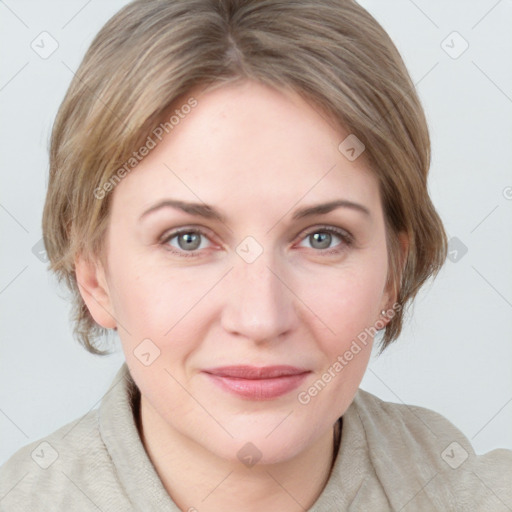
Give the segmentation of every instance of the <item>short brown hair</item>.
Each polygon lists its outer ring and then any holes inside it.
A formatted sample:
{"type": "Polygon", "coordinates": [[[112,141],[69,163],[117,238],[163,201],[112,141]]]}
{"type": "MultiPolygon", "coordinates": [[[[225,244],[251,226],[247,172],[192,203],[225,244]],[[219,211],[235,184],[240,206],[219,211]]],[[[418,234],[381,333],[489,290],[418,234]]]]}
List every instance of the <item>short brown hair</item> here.
{"type": "Polygon", "coordinates": [[[51,138],[49,183],[43,215],[43,234],[51,270],[69,286],[73,296],[74,334],[89,352],[104,354],[93,342],[108,332],[93,320],[80,294],[74,269],[75,255],[101,256],[109,214],[110,194],[99,201],[94,192],[106,182],[144,141],[172,103],[194,87],[201,85],[215,87],[241,79],[253,80],[273,87],[293,90],[363,142],[366,148],[364,155],[378,180],[385,215],[389,260],[388,282],[395,290],[400,307],[387,326],[382,341],[382,350],[398,337],[402,328],[404,308],[428,278],[437,274],[446,257],[446,233],[428,194],[427,179],[430,162],[430,141],[423,109],[402,59],[387,33],[367,11],[352,0],[137,0],[125,6],[107,22],[94,39],[72,81],[55,120],[51,138]],[[399,260],[399,232],[407,233],[409,244],[406,261],[399,260]]]}

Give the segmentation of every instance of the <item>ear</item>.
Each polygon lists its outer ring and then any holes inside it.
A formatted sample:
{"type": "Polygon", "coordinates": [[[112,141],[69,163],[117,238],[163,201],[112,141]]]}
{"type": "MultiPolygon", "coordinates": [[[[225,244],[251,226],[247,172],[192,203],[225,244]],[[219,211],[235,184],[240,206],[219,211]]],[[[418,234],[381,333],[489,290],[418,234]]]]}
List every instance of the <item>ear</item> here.
{"type": "Polygon", "coordinates": [[[109,290],[103,266],[99,260],[86,258],[82,255],[78,255],[75,259],[75,273],[80,293],[91,315],[98,324],[105,328],[116,328],[117,323],[113,315],[113,310],[110,297],[109,290]]]}
{"type": "MultiPolygon", "coordinates": [[[[406,263],[410,242],[407,233],[402,231],[398,233],[399,251],[399,261],[397,267],[398,274],[397,279],[398,283],[400,283],[406,263]]],[[[386,310],[393,309],[393,305],[398,301],[397,292],[393,290],[390,283],[383,295],[383,298],[381,310],[386,310]]],[[[385,322],[388,323],[389,319],[385,322]]]]}

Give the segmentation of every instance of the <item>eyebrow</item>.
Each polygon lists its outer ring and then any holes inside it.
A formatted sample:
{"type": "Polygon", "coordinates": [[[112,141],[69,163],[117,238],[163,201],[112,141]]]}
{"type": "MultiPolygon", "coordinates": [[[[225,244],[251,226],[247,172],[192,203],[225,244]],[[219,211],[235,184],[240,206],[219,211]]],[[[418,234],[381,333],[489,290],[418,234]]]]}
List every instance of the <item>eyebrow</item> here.
{"type": "MultiPolygon", "coordinates": [[[[163,208],[172,208],[177,209],[194,216],[217,220],[223,223],[227,222],[226,216],[212,206],[202,203],[194,203],[177,200],[167,199],[157,203],[142,214],[139,220],[154,212],[163,208]]],[[[371,215],[370,210],[363,205],[348,200],[340,199],[299,209],[294,212],[292,219],[296,220],[315,215],[323,215],[341,207],[349,208],[360,212],[368,216],[371,215]]]]}

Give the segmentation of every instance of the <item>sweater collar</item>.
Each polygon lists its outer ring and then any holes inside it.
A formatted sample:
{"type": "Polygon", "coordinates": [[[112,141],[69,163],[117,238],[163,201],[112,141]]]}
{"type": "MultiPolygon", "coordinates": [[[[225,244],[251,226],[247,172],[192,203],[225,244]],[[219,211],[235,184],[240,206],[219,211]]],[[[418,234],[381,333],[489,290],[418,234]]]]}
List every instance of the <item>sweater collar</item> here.
{"type": "Polygon", "coordinates": [[[168,494],[146,452],[139,435],[135,419],[136,408],[140,398],[140,393],[131,376],[125,361],[116,375],[107,393],[102,400],[99,410],[99,424],[100,434],[116,469],[118,477],[126,495],[136,510],[142,510],[150,512],[180,512],[168,494]]]}

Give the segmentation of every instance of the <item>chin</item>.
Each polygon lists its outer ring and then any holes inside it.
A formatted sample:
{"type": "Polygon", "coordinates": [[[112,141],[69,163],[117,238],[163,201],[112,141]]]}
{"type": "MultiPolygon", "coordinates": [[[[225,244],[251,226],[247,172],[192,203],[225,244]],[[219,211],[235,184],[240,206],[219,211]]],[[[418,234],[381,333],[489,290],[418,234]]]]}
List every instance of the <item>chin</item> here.
{"type": "Polygon", "coordinates": [[[283,432],[279,433],[275,432],[269,435],[255,429],[253,430],[247,429],[243,435],[238,435],[233,431],[234,439],[229,440],[226,444],[226,439],[211,439],[211,445],[205,445],[207,449],[223,459],[236,463],[241,463],[249,468],[256,464],[260,466],[282,463],[292,459],[307,447],[303,435],[298,432],[294,433],[283,429],[283,432]]]}

